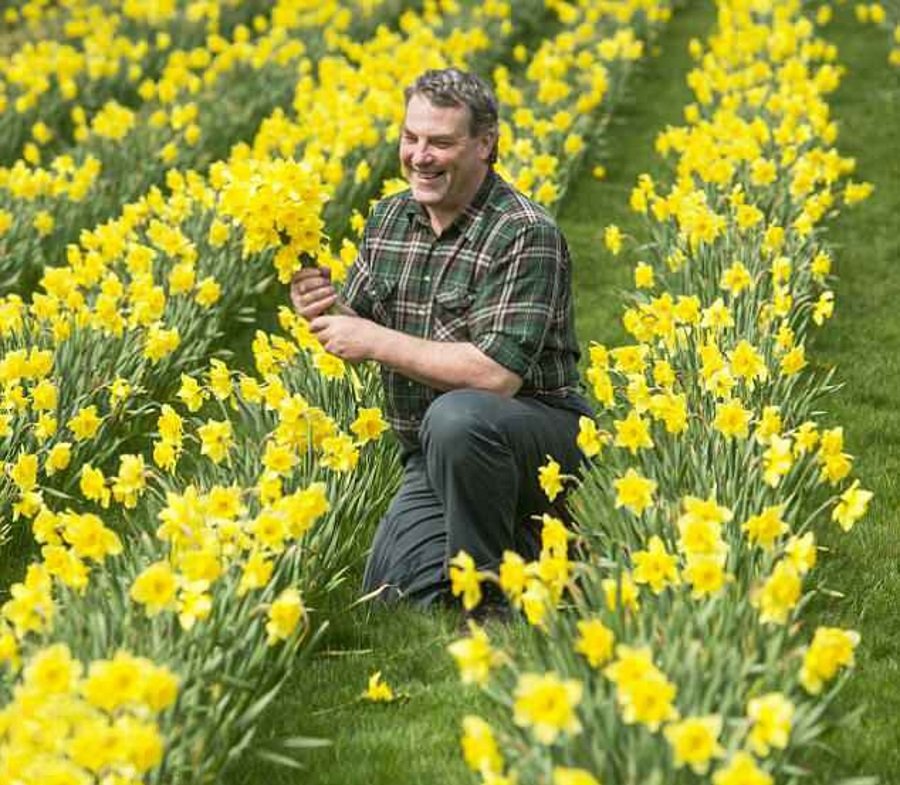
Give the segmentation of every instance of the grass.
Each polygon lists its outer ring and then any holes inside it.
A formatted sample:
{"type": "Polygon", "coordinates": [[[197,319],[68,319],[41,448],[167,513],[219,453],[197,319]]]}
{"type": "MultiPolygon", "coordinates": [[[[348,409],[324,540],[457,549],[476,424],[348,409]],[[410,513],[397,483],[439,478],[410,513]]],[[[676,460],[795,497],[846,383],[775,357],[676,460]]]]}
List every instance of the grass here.
{"type": "Polygon", "coordinates": [[[830,420],[843,425],[847,449],[856,456],[855,469],[864,486],[876,492],[870,511],[850,536],[833,536],[825,543],[831,550],[824,560],[820,576],[828,587],[845,595],[843,599],[829,598],[816,609],[814,622],[858,629],[862,636],[856,672],[842,695],[838,709],[845,713],[860,705],[866,708],[861,721],[827,739],[832,748],[822,768],[835,776],[876,775],[884,785],[900,782],[900,723],[900,616],[896,604],[900,594],[900,538],[897,528],[900,499],[900,336],[900,275],[896,266],[900,257],[900,167],[895,140],[900,123],[900,72],[887,64],[887,43],[882,33],[854,22],[851,7],[841,8],[827,35],[837,45],[848,72],[831,105],[840,126],[840,153],[857,158],[856,178],[874,182],[876,192],[868,201],[838,217],[827,238],[835,246],[837,303],[833,320],[815,341],[813,355],[823,364],[836,367],[845,387],[829,402],[830,420]]]}
{"type": "MultiPolygon", "coordinates": [[[[301,774],[248,755],[229,772],[226,781],[232,785],[287,785],[299,782],[321,785],[420,783],[424,782],[457,783],[474,781],[463,766],[458,744],[460,720],[467,713],[486,711],[488,703],[475,689],[462,687],[446,647],[457,635],[458,615],[449,611],[428,615],[408,609],[358,608],[329,610],[324,616],[333,620],[322,650],[282,693],[276,706],[267,714],[257,747],[275,746],[277,738],[294,735],[331,738],[332,745],[302,755],[307,768],[301,774]],[[397,704],[370,704],[358,700],[370,673],[378,670],[406,698],[397,704]]],[[[572,248],[575,272],[574,288],[579,334],[586,349],[589,340],[612,343],[622,338],[619,290],[629,285],[629,266],[613,260],[603,248],[599,237],[606,223],[617,223],[626,231],[636,232],[639,223],[627,207],[628,195],[639,173],[659,171],[658,160],[652,155],[654,134],[667,124],[681,122],[681,109],[691,98],[683,80],[691,64],[685,50],[690,37],[706,35],[713,22],[712,5],[697,2],[677,14],[658,42],[662,53],[648,60],[633,77],[628,98],[603,140],[608,156],[592,160],[567,197],[559,220],[572,248]],[[608,169],[608,178],[600,183],[588,172],[597,161],[608,169]]],[[[349,586],[345,602],[353,602],[349,586]]]]}
{"type": "MultiPolygon", "coordinates": [[[[819,575],[826,588],[843,593],[844,598],[825,597],[815,608],[812,622],[857,628],[863,636],[856,672],[840,699],[839,710],[849,715],[855,707],[865,706],[863,717],[831,736],[816,769],[823,781],[861,774],[878,776],[883,784],[900,783],[900,632],[900,618],[895,603],[900,594],[900,540],[895,529],[900,497],[900,352],[900,320],[893,307],[900,299],[900,274],[892,267],[900,257],[900,165],[895,154],[896,129],[900,128],[900,76],[887,65],[885,37],[852,21],[852,8],[842,7],[826,35],[837,44],[849,73],[832,103],[841,126],[840,151],[859,160],[858,178],[876,183],[874,198],[840,217],[830,228],[828,238],[835,246],[838,272],[836,316],[811,346],[811,356],[824,366],[836,365],[846,386],[829,402],[828,424],[841,423],[863,484],[877,493],[869,516],[848,536],[831,536],[819,575]]],[[[332,620],[318,652],[295,676],[266,715],[254,750],[278,750],[277,740],[297,736],[331,740],[330,746],[303,751],[304,771],[298,772],[247,754],[223,779],[232,785],[323,785],[470,782],[458,751],[458,725],[463,714],[485,710],[487,703],[476,690],[462,687],[445,646],[456,637],[459,616],[449,611],[426,613],[352,605],[356,584],[349,586],[316,615],[332,620]],[[370,704],[358,700],[370,673],[379,669],[403,698],[392,704],[370,704]]],[[[712,3],[702,2],[680,11],[660,39],[661,55],[648,60],[633,77],[629,97],[604,138],[600,161],[608,168],[608,179],[599,183],[586,172],[573,186],[559,218],[574,256],[577,318],[581,340],[614,343],[622,339],[619,290],[629,286],[629,266],[610,257],[599,240],[603,226],[616,222],[626,233],[640,235],[640,221],[627,208],[628,194],[639,172],[659,173],[661,164],[652,151],[657,130],[681,120],[681,108],[691,99],[683,78],[691,66],[685,50],[690,37],[704,37],[713,23],[712,3]]]]}
{"type": "Polygon", "coordinates": [[[329,738],[334,745],[303,756],[310,767],[299,779],[295,772],[256,762],[250,755],[228,778],[229,783],[269,783],[279,785],[299,781],[338,785],[343,783],[424,782],[442,772],[449,781],[462,781],[465,776],[456,745],[458,720],[480,697],[460,688],[453,664],[444,649],[456,630],[457,616],[450,612],[427,614],[408,609],[359,608],[350,613],[330,614],[334,621],[323,649],[282,695],[267,719],[265,734],[272,736],[298,735],[329,738]],[[403,698],[392,704],[365,704],[359,699],[369,675],[377,669],[403,698]]]}

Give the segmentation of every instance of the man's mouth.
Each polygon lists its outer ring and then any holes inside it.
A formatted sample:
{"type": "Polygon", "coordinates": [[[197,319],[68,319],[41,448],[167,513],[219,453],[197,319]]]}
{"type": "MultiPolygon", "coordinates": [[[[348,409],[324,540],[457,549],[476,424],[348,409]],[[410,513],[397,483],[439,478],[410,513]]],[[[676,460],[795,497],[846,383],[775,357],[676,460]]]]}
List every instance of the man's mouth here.
{"type": "Polygon", "coordinates": [[[418,179],[427,181],[436,179],[442,176],[443,172],[425,172],[414,170],[414,174],[418,179]]]}

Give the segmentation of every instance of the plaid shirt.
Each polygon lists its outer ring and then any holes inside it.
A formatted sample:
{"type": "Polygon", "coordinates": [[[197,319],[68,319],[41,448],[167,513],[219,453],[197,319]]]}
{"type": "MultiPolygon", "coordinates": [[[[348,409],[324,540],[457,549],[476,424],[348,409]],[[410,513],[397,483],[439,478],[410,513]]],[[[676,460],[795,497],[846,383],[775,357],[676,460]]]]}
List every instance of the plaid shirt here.
{"type": "MultiPolygon", "coordinates": [[[[578,393],[580,385],[576,368],[579,352],[574,328],[569,251],[562,235],[548,214],[490,171],[469,207],[439,237],[434,234],[425,208],[414,200],[409,189],[377,203],[366,225],[358,256],[349,270],[341,300],[359,314],[389,328],[434,341],[471,342],[486,355],[524,379],[518,395],[537,397],[548,403],[590,414],[590,407],[578,393]]],[[[383,366],[387,419],[405,446],[418,446],[418,429],[427,407],[441,392],[383,366]]]]}

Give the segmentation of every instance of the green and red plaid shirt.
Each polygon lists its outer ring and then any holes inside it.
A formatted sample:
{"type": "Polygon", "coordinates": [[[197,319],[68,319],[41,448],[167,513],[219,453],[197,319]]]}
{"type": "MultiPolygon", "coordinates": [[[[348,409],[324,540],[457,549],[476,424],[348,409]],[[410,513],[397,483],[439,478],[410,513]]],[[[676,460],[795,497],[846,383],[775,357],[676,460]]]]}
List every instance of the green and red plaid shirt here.
{"type": "MultiPolygon", "coordinates": [[[[582,397],[576,365],[580,354],[574,328],[570,258],[566,242],[552,218],[491,170],[468,208],[439,237],[434,233],[426,211],[407,190],[378,202],[367,221],[358,256],[349,270],[341,300],[359,314],[389,328],[434,341],[469,342],[524,380],[518,395],[537,397],[549,403],[589,414],[592,410],[582,397]]],[[[418,429],[427,407],[441,392],[383,366],[387,419],[405,446],[418,445],[418,429]]]]}

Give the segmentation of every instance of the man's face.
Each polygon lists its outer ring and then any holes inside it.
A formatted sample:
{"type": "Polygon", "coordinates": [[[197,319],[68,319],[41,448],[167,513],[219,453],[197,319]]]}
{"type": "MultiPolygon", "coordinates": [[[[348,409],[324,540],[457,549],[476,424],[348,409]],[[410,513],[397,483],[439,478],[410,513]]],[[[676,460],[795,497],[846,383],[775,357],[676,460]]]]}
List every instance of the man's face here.
{"type": "Polygon", "coordinates": [[[488,163],[493,144],[493,134],[487,133],[476,137],[470,136],[470,116],[468,107],[439,107],[432,105],[426,97],[415,94],[408,101],[400,145],[400,158],[403,171],[411,187],[413,198],[430,210],[440,213],[450,213],[462,210],[474,196],[488,168],[488,163]]]}

